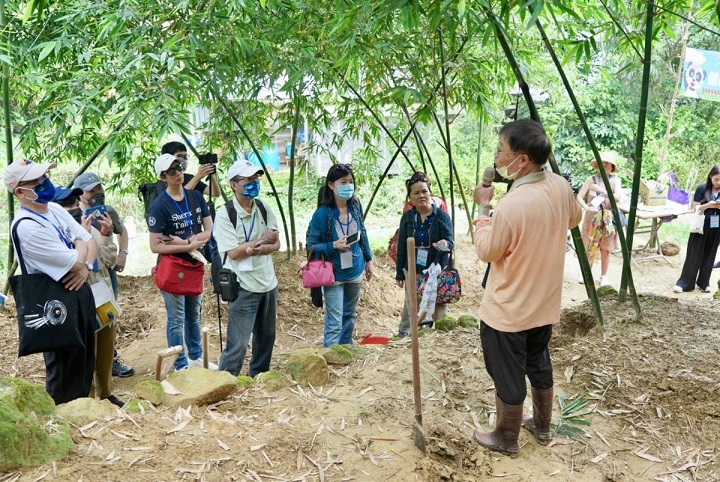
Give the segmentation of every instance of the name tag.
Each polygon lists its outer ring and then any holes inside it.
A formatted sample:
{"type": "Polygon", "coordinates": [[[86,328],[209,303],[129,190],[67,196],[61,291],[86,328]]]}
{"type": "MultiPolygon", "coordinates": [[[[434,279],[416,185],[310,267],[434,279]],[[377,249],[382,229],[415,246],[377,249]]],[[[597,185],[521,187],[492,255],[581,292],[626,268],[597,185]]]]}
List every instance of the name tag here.
{"type": "Polygon", "coordinates": [[[710,218],[710,228],[716,228],[720,227],[720,216],[716,215],[711,215],[710,218]]]}
{"type": "Polygon", "coordinates": [[[340,253],[340,257],[341,269],[345,269],[352,268],[353,264],[353,259],[352,252],[348,250],[349,251],[344,251],[340,253]]]}
{"type": "Polygon", "coordinates": [[[424,267],[425,266],[427,265],[428,257],[429,252],[428,249],[423,248],[419,248],[417,249],[416,260],[416,264],[424,267]]]}
{"type": "Polygon", "coordinates": [[[245,272],[248,271],[252,271],[253,269],[253,257],[249,257],[242,259],[237,265],[238,272],[239,271],[245,272]]]}

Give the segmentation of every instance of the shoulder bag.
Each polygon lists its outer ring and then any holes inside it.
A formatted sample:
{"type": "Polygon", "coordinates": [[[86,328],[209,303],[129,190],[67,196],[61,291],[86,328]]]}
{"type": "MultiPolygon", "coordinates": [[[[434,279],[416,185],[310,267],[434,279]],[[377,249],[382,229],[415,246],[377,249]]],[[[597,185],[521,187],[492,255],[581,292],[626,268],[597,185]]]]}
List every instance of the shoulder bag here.
{"type": "Polygon", "coordinates": [[[28,274],[17,235],[17,225],[27,219],[40,223],[32,218],[21,218],[14,225],[11,233],[21,274],[10,277],[9,281],[15,301],[18,320],[19,343],[18,356],[85,347],[79,331],[78,321],[79,306],[77,293],[66,289],[61,282],[56,281],[45,273],[28,274]]]}
{"type": "MultiPolygon", "coordinates": [[[[167,254],[161,255],[153,275],[156,286],[161,290],[174,295],[185,296],[199,296],[203,291],[205,264],[194,258],[188,253],[178,253],[176,254],[167,254]]],[[[192,227],[193,233],[197,233],[200,227],[196,230],[196,219],[194,219],[195,211],[195,202],[190,192],[185,191],[185,195],[188,196],[190,210],[192,218],[192,227]]]]}

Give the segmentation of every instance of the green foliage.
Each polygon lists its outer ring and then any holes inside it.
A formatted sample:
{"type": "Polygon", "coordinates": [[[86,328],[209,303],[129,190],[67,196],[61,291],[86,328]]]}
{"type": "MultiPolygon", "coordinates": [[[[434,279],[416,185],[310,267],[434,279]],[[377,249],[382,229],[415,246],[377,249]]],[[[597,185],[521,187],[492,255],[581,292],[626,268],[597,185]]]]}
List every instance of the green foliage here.
{"type": "Polygon", "coordinates": [[[561,415],[559,423],[554,427],[554,435],[563,435],[572,438],[579,438],[588,434],[583,427],[590,425],[590,422],[584,418],[594,412],[594,410],[585,410],[589,403],[587,398],[589,393],[587,391],[573,398],[566,398],[562,391],[558,395],[558,401],[561,411],[561,415]]]}
{"type": "MultiPolygon", "coordinates": [[[[227,169],[236,153],[271,143],[275,134],[292,126],[297,105],[313,136],[307,146],[315,153],[336,160],[336,153],[355,144],[352,160],[364,201],[382,177],[378,161],[391,157],[414,122],[420,135],[410,137],[395,162],[402,164],[402,179],[414,168],[425,170],[435,180],[433,190],[450,201],[448,146],[467,197],[476,182],[477,163],[490,166],[498,128],[517,80],[499,44],[498,35],[503,34],[533,92],[541,89],[550,100],[538,102],[541,119],[553,139],[557,160],[577,185],[590,174],[591,151],[562,86],[539,41],[534,21],[553,26],[550,40],[562,60],[600,148],[618,151],[627,161],[621,176],[626,187],[632,176],[646,6],[642,3],[532,0],[515,2],[413,0],[309,3],[298,0],[262,0],[258,2],[177,2],[110,0],[105,2],[34,0],[30,2],[5,1],[7,21],[0,58],[12,67],[10,82],[13,125],[20,141],[19,151],[29,157],[79,165],[99,155],[97,163],[113,167],[106,186],[118,194],[125,213],[133,210],[137,185],[155,178],[151,168],[161,143],[171,134],[202,140],[202,148],[221,151],[220,171],[227,169]],[[445,100],[450,108],[450,146],[443,144],[445,100]],[[210,113],[207,121],[195,119],[198,107],[210,113]],[[488,126],[478,146],[479,118],[488,126]],[[447,92],[440,90],[442,73],[446,74],[447,92]]],[[[644,159],[641,177],[656,177],[662,158],[683,183],[693,165],[704,174],[720,155],[720,117],[717,103],[681,98],[677,103],[667,154],[663,151],[669,106],[681,43],[687,2],[671,0],[659,8],[653,44],[651,104],[648,108],[644,159]]],[[[372,205],[372,213],[397,213],[405,198],[401,179],[385,179],[372,205]]],[[[298,213],[313,211],[320,179],[299,173],[292,193],[298,213]]],[[[693,46],[713,49],[718,37],[693,25],[689,31],[693,46]]],[[[701,0],[692,18],[701,25],[713,25],[713,1],[701,0]]],[[[272,174],[285,209],[290,181],[282,174],[272,174]]],[[[454,185],[455,207],[461,207],[461,198],[454,185]]]]}

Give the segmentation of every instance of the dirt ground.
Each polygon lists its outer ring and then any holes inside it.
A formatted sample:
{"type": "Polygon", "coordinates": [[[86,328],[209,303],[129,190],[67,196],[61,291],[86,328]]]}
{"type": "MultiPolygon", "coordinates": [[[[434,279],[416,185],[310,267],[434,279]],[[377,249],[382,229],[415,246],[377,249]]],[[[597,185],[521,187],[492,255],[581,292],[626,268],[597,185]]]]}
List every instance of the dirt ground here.
{"type": "MultiPolygon", "coordinates": [[[[286,481],[438,481],[506,480],[511,481],[577,480],[582,481],[707,481],[720,479],[716,433],[720,416],[717,370],[718,302],[698,291],[676,295],[670,291],[681,268],[682,257],[640,261],[633,268],[644,317],[637,322],[632,305],[610,297],[603,300],[604,327],[596,325],[582,285],[578,284],[579,267],[572,251],[567,256],[562,317],[551,342],[557,391],[570,398],[587,392],[589,415],[585,434],[575,438],[557,436],[549,446],[540,446],[523,430],[519,457],[512,458],[484,451],[472,440],[473,429],[494,423],[494,389],[483,363],[478,330],[458,329],[449,333],[432,332],[420,337],[422,417],[427,453],[420,453],[413,441],[414,414],[410,344],[407,340],[384,346],[366,346],[363,356],[346,367],[334,367],[328,386],[293,385],[273,393],[258,384],[214,406],[175,410],[159,408],[132,416],[120,410],[115,417],[74,431],[76,450],[55,464],[0,474],[0,481],[76,480],[91,481],[286,481]]],[[[137,370],[134,378],[113,380],[117,397],[129,400],[134,384],[151,376],[154,354],[164,346],[164,307],[151,278],[122,276],[121,281],[122,327],[118,345],[122,357],[137,370]]],[[[304,347],[320,347],[322,340],[322,312],[312,306],[296,272],[300,257],[287,260],[283,252],[275,260],[280,281],[278,335],[272,366],[281,372],[291,351],[304,347]]],[[[356,340],[366,333],[390,335],[397,330],[403,292],[393,284],[393,265],[385,255],[376,257],[376,279],[364,285],[356,330],[356,340]]],[[[18,359],[14,310],[11,302],[0,314],[0,376],[20,376],[43,384],[44,367],[40,355],[18,359]]],[[[450,308],[451,315],[476,314],[482,295],[480,281],[485,265],[477,260],[468,241],[458,243],[458,267],[463,278],[463,300],[450,308]]],[[[216,298],[204,298],[203,323],[211,328],[211,359],[216,361],[220,350],[216,298]]],[[[613,255],[611,277],[616,288],[619,282],[620,257],[613,255]]],[[[553,419],[560,420],[560,410],[556,402],[553,419]]]]}

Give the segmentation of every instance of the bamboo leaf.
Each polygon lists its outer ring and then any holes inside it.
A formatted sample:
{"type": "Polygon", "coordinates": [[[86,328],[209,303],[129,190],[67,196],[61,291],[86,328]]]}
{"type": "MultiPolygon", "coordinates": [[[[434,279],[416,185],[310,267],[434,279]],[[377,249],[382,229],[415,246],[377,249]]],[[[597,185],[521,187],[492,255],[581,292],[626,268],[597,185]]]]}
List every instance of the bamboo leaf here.
{"type": "Polygon", "coordinates": [[[53,41],[49,41],[39,45],[38,48],[42,48],[41,52],[38,58],[39,63],[40,62],[50,55],[51,52],[56,48],[57,42],[53,41]]]}

